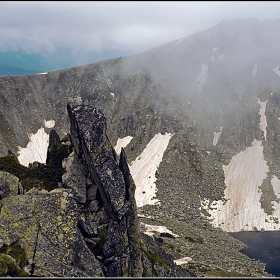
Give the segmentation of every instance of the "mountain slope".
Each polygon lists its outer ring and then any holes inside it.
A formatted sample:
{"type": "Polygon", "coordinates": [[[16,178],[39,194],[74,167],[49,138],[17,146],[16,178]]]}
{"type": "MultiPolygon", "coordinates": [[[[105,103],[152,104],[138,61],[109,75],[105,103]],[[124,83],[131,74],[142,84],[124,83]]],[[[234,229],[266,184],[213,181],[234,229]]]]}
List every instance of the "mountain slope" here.
{"type": "MultiPolygon", "coordinates": [[[[210,233],[212,229],[221,241],[226,239],[226,234],[215,227],[219,227],[228,232],[246,230],[279,230],[278,219],[280,209],[278,201],[280,185],[278,136],[280,113],[280,75],[279,64],[280,20],[264,21],[251,19],[223,22],[209,29],[140,54],[132,56],[106,60],[88,65],[55,71],[44,74],[7,77],[0,77],[0,154],[5,155],[9,149],[16,154],[20,145],[19,154],[40,128],[47,135],[53,127],[61,137],[69,132],[69,123],[66,114],[66,105],[68,100],[75,97],[89,103],[102,110],[108,122],[108,135],[114,147],[119,139],[130,137],[130,141],[125,147],[128,162],[132,165],[157,133],[172,135],[165,150],[161,161],[155,173],[156,199],[160,203],[148,203],[139,208],[138,213],[145,216],[142,221],[168,225],[179,233],[184,229],[203,239],[208,244],[201,246],[185,240],[181,254],[191,256],[195,261],[208,262],[211,258],[215,265],[231,270],[226,261],[227,250],[216,252],[220,259],[215,261],[213,255],[208,255],[203,251],[215,252],[216,241],[211,240],[210,233]],[[201,252],[197,256],[193,246],[201,252]]],[[[242,272],[242,261],[234,268],[242,272]]],[[[30,162],[36,151],[34,149],[30,154],[30,162]]],[[[36,143],[44,142],[43,138],[37,138],[36,143]]]]}

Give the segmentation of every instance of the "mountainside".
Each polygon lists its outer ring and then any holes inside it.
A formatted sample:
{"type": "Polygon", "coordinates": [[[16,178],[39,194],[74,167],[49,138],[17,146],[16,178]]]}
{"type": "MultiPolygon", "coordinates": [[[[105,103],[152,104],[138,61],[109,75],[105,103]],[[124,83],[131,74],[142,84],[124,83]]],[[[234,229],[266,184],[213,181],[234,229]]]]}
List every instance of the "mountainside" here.
{"type": "Polygon", "coordinates": [[[80,100],[101,110],[108,122],[107,134],[114,147],[123,146],[136,188],[136,200],[140,222],[146,225],[163,226],[182,238],[172,240],[169,250],[176,258],[190,257],[197,265],[193,270],[198,276],[207,275],[205,270],[213,271],[213,267],[242,274],[256,275],[262,267],[238,252],[243,246],[235,244],[226,232],[258,230],[279,230],[278,218],[280,214],[280,173],[279,169],[280,151],[278,147],[280,139],[279,129],[280,111],[280,73],[279,66],[280,20],[264,20],[249,19],[223,22],[206,30],[137,55],[106,60],[83,66],[40,74],[0,77],[0,156],[5,156],[8,150],[15,154],[24,166],[35,161],[46,163],[49,133],[54,128],[61,138],[70,132],[70,126],[66,106],[70,99],[80,100]]]}

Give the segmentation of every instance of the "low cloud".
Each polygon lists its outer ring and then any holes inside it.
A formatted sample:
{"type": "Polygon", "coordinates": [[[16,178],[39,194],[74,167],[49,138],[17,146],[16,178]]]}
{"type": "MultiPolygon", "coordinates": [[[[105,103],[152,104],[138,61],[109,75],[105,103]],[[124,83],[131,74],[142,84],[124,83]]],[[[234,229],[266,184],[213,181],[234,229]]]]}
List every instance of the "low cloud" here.
{"type": "Polygon", "coordinates": [[[85,57],[87,53],[107,51],[109,50],[121,52],[125,55],[138,53],[190,35],[196,32],[210,28],[223,20],[231,20],[237,18],[246,19],[252,17],[262,20],[268,18],[275,19],[280,8],[280,2],[255,1],[246,1],[242,2],[214,1],[185,1],[180,2],[172,1],[139,1],[133,2],[111,1],[70,1],[66,2],[56,1],[26,1],[22,2],[14,1],[1,1],[0,6],[0,51],[24,51],[29,53],[54,54],[57,50],[67,49],[71,56],[82,52],[85,57]]]}

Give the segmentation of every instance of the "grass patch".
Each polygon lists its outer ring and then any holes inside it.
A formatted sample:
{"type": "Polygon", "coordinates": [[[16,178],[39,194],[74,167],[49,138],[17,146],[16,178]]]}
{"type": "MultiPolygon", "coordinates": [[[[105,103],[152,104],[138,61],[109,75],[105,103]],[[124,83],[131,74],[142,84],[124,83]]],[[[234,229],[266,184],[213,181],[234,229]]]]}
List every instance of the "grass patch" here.
{"type": "Polygon", "coordinates": [[[161,258],[156,254],[149,251],[145,250],[144,245],[141,241],[140,244],[140,248],[146,255],[151,261],[152,263],[153,270],[157,277],[157,274],[154,268],[155,264],[156,265],[159,261],[165,269],[169,271],[170,271],[170,261],[161,258]]]}
{"type": "Polygon", "coordinates": [[[11,155],[0,157],[0,170],[10,173],[19,178],[26,192],[34,187],[38,189],[38,190],[45,189],[49,191],[54,189],[58,187],[58,182],[62,182],[62,176],[65,172],[65,170],[62,166],[62,160],[67,157],[72,152],[72,147],[64,144],[61,140],[58,145],[59,146],[54,147],[50,153],[50,157],[51,159],[48,164],[37,163],[35,167],[28,167],[21,165],[16,156],[15,155],[11,155]]]}

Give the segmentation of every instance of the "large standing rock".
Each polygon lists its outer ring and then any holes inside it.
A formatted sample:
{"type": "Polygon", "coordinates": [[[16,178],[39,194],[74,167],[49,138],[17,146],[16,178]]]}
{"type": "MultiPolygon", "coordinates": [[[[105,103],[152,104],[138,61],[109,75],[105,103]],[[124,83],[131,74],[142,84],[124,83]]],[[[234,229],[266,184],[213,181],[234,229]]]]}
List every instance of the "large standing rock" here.
{"type": "Polygon", "coordinates": [[[92,181],[96,184],[100,193],[106,211],[110,217],[103,249],[104,263],[108,276],[127,277],[131,276],[136,277],[142,276],[143,269],[141,259],[139,230],[138,232],[137,209],[134,194],[135,188],[133,180],[129,172],[128,166],[125,159],[124,151],[122,151],[120,167],[116,159],[116,154],[106,134],[106,120],[101,111],[89,105],[79,105],[68,103],[67,108],[70,120],[70,129],[71,141],[78,156],[82,159],[84,158],[92,181]]]}

